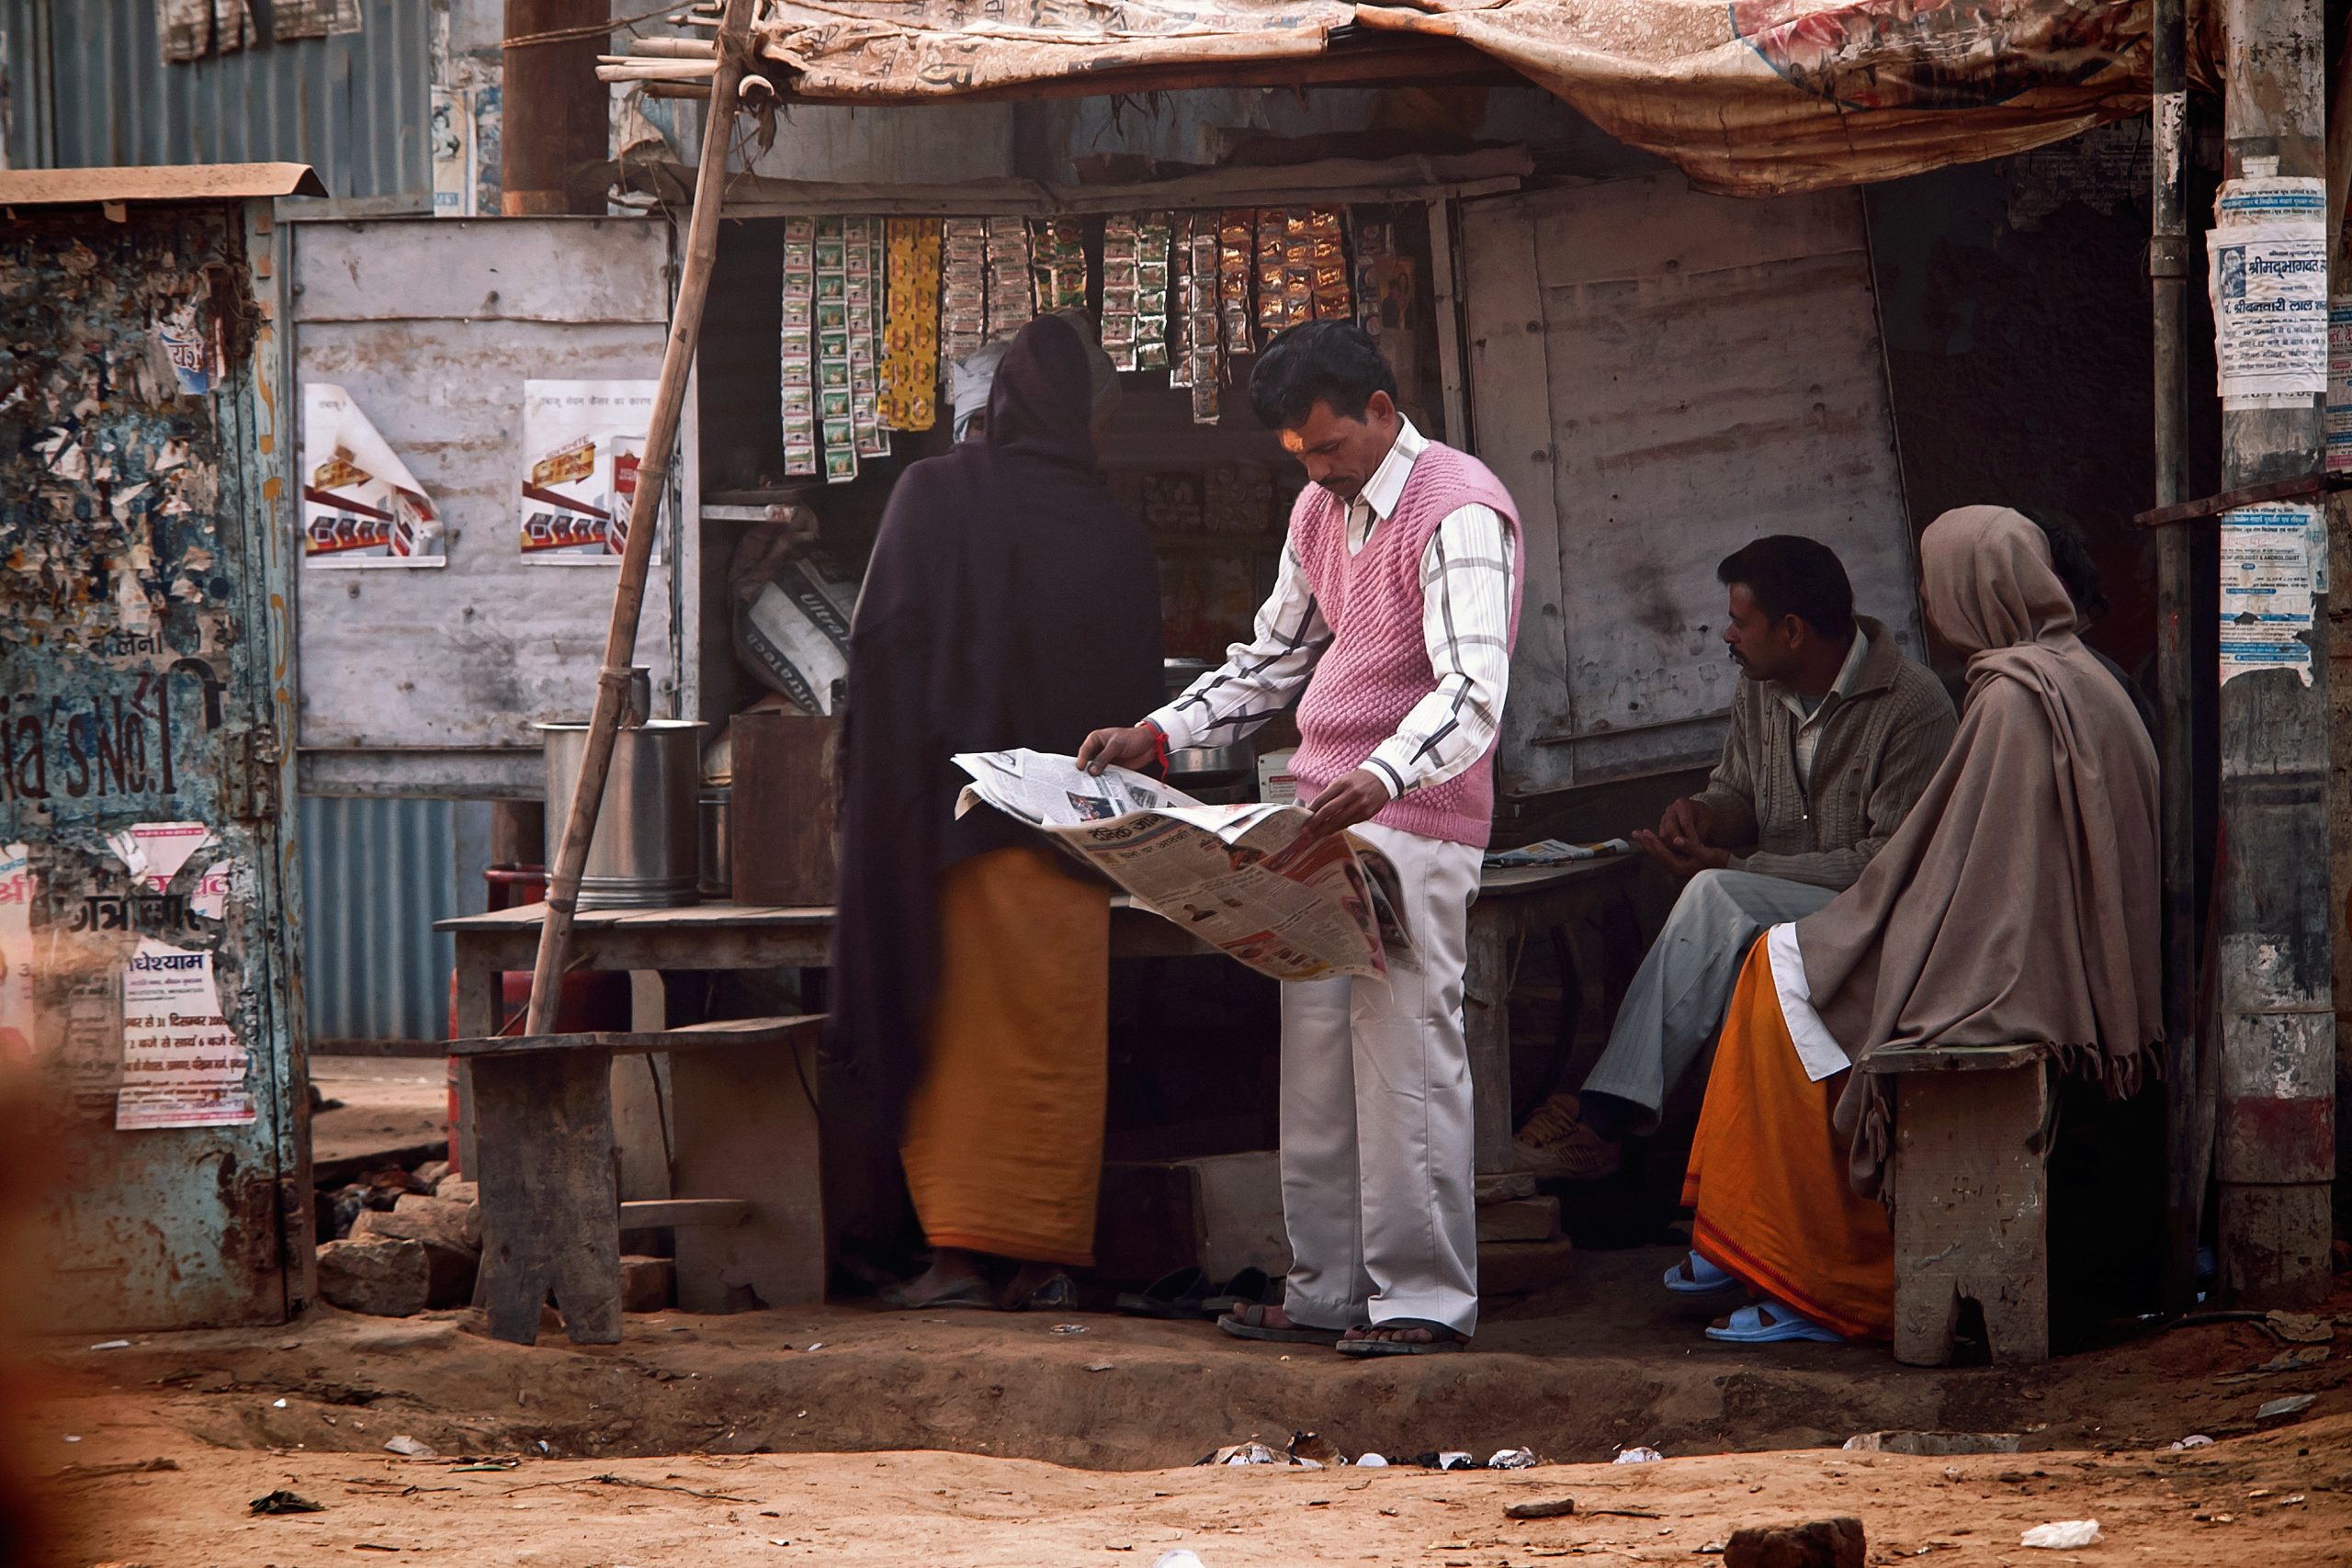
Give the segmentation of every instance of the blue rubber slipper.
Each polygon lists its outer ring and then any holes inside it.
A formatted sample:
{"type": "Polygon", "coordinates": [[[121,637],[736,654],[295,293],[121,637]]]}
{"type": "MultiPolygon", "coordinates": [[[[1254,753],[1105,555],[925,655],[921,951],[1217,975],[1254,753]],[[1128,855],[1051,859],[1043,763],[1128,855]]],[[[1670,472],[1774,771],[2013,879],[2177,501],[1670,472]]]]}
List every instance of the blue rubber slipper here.
{"type": "Polygon", "coordinates": [[[1679,1295],[1697,1296],[1711,1295],[1739,1287],[1739,1280],[1691,1251],[1683,1261],[1668,1269],[1662,1278],[1667,1291],[1679,1295]]]}
{"type": "Polygon", "coordinates": [[[1798,1341],[1841,1344],[1846,1337],[1800,1315],[1778,1302],[1770,1302],[1740,1308],[1730,1314],[1726,1327],[1709,1326],[1705,1331],[1706,1338],[1719,1342],[1744,1344],[1764,1344],[1798,1341]],[[1768,1312],[1772,1321],[1764,1321],[1768,1312]]]}

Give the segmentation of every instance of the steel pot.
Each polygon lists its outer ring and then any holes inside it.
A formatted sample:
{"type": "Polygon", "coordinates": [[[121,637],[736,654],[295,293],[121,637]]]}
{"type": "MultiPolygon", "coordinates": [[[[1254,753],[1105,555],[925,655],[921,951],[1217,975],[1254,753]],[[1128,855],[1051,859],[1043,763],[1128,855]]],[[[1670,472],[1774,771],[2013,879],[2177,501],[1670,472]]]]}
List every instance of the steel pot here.
{"type": "MultiPolygon", "coordinates": [[[[696,903],[700,859],[697,825],[700,745],[704,724],[680,720],[656,720],[618,729],[599,816],[582,878],[579,907],[584,909],[668,908],[696,903]]],[[[543,736],[547,777],[547,857],[554,866],[586,749],[588,727],[584,722],[535,725],[543,736]]]]}

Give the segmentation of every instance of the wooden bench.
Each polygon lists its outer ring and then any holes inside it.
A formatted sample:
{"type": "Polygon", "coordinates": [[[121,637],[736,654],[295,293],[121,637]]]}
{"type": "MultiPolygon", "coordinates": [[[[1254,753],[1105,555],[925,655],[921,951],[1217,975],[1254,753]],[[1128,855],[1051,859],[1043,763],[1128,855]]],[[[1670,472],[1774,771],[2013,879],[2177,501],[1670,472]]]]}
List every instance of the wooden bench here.
{"type": "Polygon", "coordinates": [[[574,1343],[617,1343],[621,1334],[618,1235],[627,1229],[673,1228],[680,1307],[707,1313],[822,1301],[826,1259],[814,1091],[817,1016],[721,1021],[664,1031],[500,1037],[453,1042],[448,1052],[469,1064],[484,1244],[476,1295],[493,1337],[532,1345],[551,1296],[574,1343]],[[671,1201],[617,1202],[610,1066],[616,1055],[656,1053],[671,1055],[671,1114],[677,1134],[671,1201]]]}
{"type": "Polygon", "coordinates": [[[1890,1053],[1867,1061],[1865,1070],[1892,1077],[1894,1093],[1894,1357],[1908,1365],[1949,1364],[1964,1302],[1977,1303],[1995,1362],[2039,1362],[2049,1358],[2049,1290],[2046,1164],[2054,1114],[2052,1049],[2041,1043],[1971,1047],[1931,1047],[1890,1053]]]}

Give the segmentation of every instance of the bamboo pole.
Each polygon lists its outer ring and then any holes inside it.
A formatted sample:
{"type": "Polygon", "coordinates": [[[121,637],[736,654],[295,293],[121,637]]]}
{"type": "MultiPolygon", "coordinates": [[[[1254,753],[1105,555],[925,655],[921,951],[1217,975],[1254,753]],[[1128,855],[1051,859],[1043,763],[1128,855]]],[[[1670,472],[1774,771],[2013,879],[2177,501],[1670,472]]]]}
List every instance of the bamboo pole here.
{"type": "Polygon", "coordinates": [[[718,220],[739,83],[748,53],[752,0],[728,0],[718,41],[718,69],[712,81],[684,262],[629,519],[580,777],[549,878],[547,917],[542,925],[525,1032],[549,1033],[556,1016],[582,872],[601,806],[617,729],[626,699],[660,507],[671,477],[683,406],[714,264],[718,220]]]}

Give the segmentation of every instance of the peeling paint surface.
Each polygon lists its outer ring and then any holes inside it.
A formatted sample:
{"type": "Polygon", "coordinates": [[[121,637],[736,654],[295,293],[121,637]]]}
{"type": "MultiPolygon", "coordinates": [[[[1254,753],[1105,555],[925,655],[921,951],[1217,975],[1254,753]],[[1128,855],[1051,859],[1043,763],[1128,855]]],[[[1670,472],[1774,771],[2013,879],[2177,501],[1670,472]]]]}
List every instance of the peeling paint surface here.
{"type": "Polygon", "coordinates": [[[302,1174],[286,882],[281,709],[267,605],[280,562],[263,489],[276,472],[260,441],[274,419],[275,302],[254,295],[251,247],[273,245],[265,205],[134,207],[118,222],[93,209],[62,209],[0,224],[0,843],[25,846],[12,887],[23,919],[0,924],[12,996],[20,997],[51,1128],[49,1242],[56,1255],[37,1287],[53,1320],[82,1327],[157,1327],[280,1320],[289,1306],[289,1250],[281,1234],[282,1180],[302,1174]],[[140,954],[199,954],[243,1071],[235,1099],[255,1109],[232,1125],[116,1130],[124,1075],[126,970],[140,954]],[[141,824],[184,829],[188,852],[168,868],[135,852],[141,824]]]}

